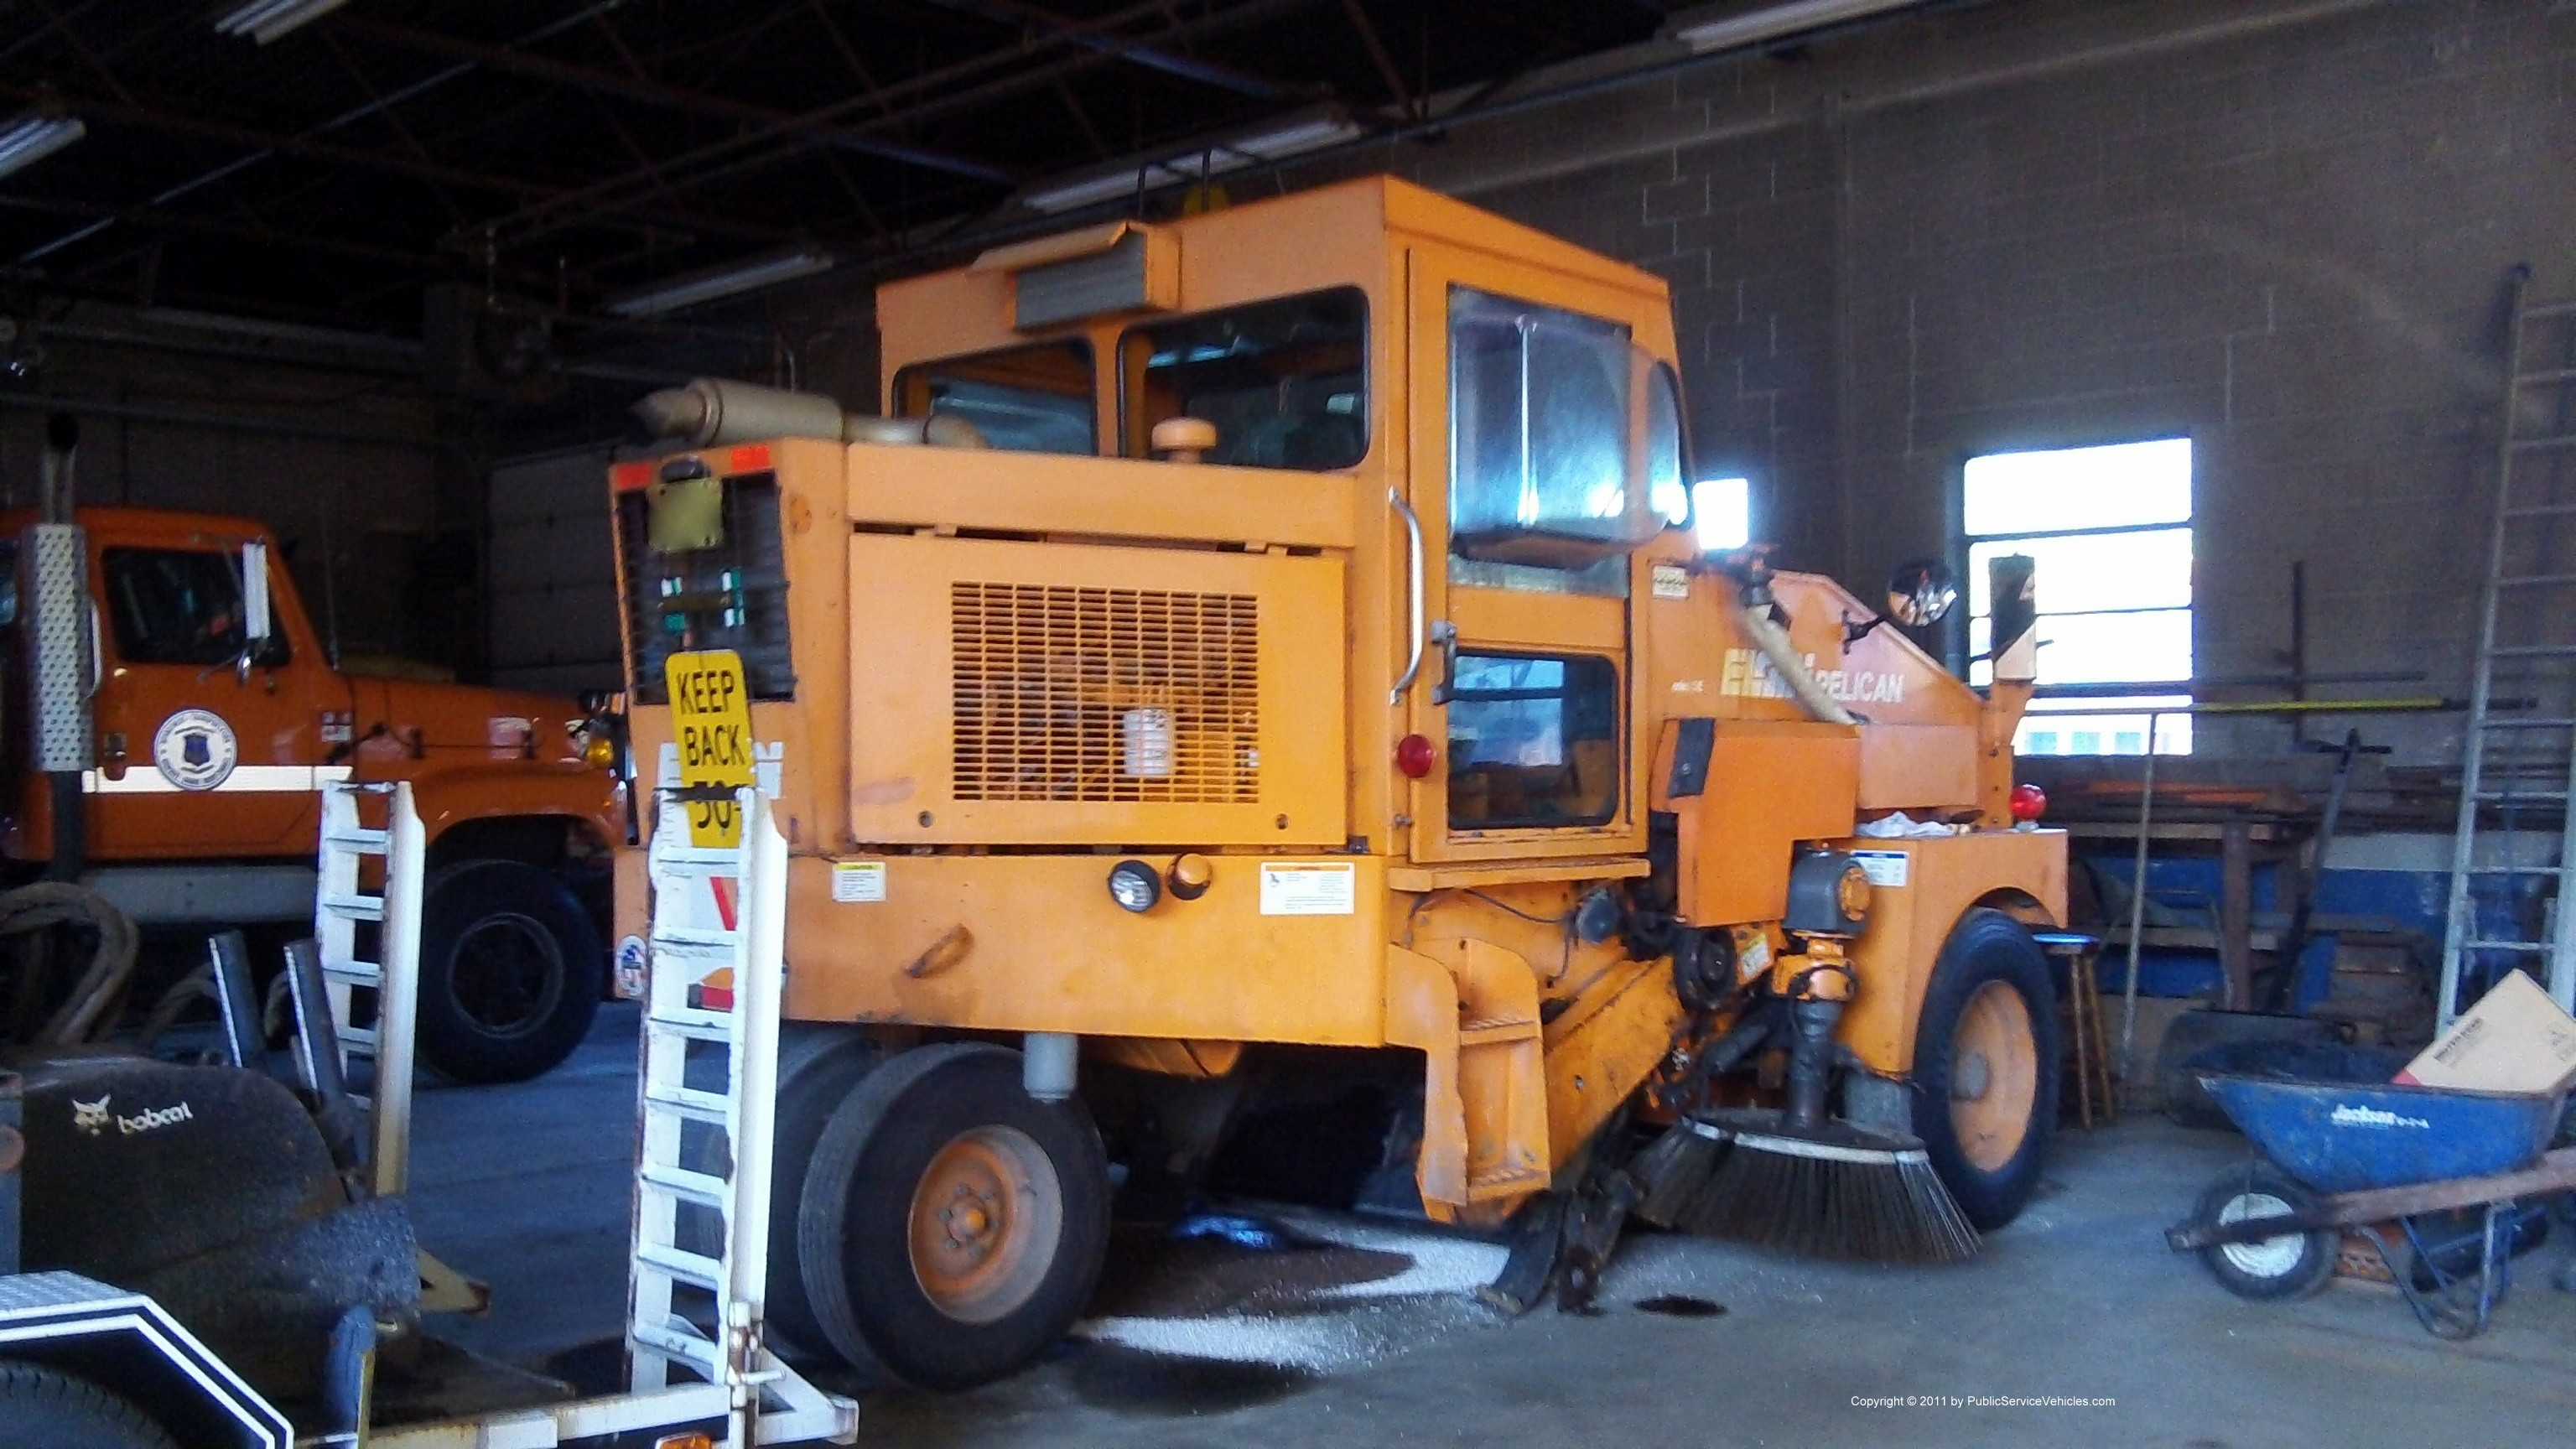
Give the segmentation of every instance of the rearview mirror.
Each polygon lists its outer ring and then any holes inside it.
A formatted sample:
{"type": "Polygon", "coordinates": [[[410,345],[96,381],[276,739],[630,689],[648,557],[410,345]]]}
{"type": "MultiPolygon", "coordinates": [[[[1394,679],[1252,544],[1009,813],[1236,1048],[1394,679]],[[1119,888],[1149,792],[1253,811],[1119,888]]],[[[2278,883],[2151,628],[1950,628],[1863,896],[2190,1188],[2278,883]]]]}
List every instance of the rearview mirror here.
{"type": "Polygon", "coordinates": [[[1912,629],[1940,622],[1956,604],[1958,592],[1955,576],[1947,565],[1936,559],[1920,558],[1900,564],[1891,573],[1886,586],[1885,616],[1912,629]]]}
{"type": "Polygon", "coordinates": [[[242,591],[241,650],[236,660],[236,676],[246,682],[253,665],[264,657],[273,633],[267,562],[268,547],[265,541],[251,541],[241,545],[242,591]]]}

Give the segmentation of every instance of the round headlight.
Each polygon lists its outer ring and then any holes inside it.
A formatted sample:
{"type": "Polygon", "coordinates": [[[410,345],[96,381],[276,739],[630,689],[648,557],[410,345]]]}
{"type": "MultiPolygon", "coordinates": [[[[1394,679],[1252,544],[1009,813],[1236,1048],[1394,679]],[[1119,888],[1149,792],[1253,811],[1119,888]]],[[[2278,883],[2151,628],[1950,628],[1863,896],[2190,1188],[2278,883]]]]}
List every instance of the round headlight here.
{"type": "Polygon", "coordinates": [[[1114,865],[1107,878],[1108,889],[1113,899],[1121,908],[1134,913],[1143,913],[1150,910],[1158,901],[1162,893],[1162,886],[1157,872],[1143,861],[1123,860],[1114,865]]]}

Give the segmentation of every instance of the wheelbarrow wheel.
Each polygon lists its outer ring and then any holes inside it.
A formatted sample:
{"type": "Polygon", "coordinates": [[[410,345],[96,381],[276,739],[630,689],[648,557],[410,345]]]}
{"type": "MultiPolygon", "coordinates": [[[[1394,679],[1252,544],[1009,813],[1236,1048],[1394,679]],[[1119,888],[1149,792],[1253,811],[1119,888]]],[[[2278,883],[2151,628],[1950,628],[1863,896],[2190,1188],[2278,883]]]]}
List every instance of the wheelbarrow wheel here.
{"type": "MultiPolygon", "coordinates": [[[[2219,1284],[2239,1297],[2255,1300],[2277,1300],[2313,1294],[2334,1275],[2338,1236],[2329,1230],[2313,1230],[2248,1242],[2223,1244],[2201,1249],[2200,1259],[2219,1284]]],[[[2257,1163],[2248,1168],[2229,1169],[2202,1194],[2195,1211],[2196,1220],[2221,1226],[2251,1219],[2291,1215],[2315,1206],[2317,1196],[2268,1163],[2257,1163]]]]}

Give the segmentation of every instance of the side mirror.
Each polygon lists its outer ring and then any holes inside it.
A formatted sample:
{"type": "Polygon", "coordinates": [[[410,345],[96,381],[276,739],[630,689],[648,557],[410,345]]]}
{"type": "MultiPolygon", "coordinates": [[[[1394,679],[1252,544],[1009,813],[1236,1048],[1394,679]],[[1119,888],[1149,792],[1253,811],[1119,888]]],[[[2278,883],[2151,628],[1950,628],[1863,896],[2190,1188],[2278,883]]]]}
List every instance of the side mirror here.
{"type": "Polygon", "coordinates": [[[241,651],[236,662],[237,677],[246,682],[252,666],[266,655],[273,632],[268,571],[268,545],[263,541],[251,541],[241,545],[243,615],[241,651]]]}
{"type": "Polygon", "coordinates": [[[1919,558],[1900,564],[1892,571],[1886,586],[1885,616],[1912,629],[1938,623],[1954,608],[1958,597],[1957,579],[1947,565],[1937,559],[1919,558]]]}

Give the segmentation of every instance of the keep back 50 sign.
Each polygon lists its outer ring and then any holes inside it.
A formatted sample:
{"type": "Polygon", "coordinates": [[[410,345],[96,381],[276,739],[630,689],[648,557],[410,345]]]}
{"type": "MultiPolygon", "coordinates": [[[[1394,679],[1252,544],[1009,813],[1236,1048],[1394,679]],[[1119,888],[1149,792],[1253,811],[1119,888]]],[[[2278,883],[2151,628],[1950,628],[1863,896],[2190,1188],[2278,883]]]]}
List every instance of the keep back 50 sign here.
{"type": "MultiPolygon", "coordinates": [[[[718,786],[732,791],[755,784],[755,771],[748,695],[743,665],[734,650],[672,653],[666,660],[666,681],[675,726],[681,786],[688,787],[718,786]]],[[[739,843],[741,823],[735,800],[692,800],[687,806],[692,846],[703,848],[731,847],[739,843]]]]}

